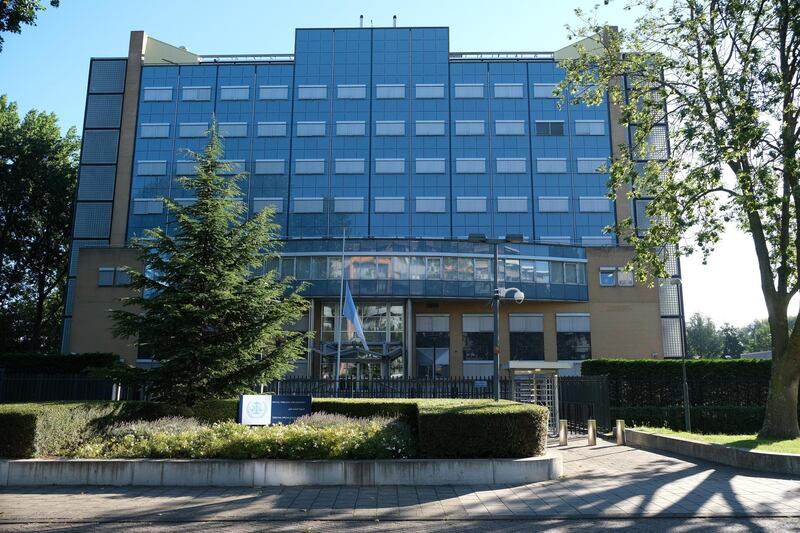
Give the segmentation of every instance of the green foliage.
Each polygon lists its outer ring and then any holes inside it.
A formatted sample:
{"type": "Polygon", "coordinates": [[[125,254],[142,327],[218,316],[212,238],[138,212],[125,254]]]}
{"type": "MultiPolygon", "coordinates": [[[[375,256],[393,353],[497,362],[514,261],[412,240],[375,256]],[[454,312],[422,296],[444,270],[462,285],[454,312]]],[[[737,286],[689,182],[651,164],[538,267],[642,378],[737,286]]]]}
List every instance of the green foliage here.
{"type": "Polygon", "coordinates": [[[190,409],[194,417],[204,422],[211,423],[230,421],[236,421],[238,410],[238,399],[211,399],[199,402],[190,409]]]}
{"type": "Polygon", "coordinates": [[[82,444],[108,426],[124,421],[156,419],[168,416],[192,414],[182,409],[152,402],[64,402],[56,403],[5,404],[0,405],[0,449],[0,457],[23,457],[69,456],[82,444]]]}
{"type": "Polygon", "coordinates": [[[691,357],[717,357],[722,355],[722,344],[718,330],[716,325],[712,319],[699,313],[694,313],[687,322],[686,327],[686,332],[687,354],[691,357]]]}
{"type": "MultiPolygon", "coordinates": [[[[597,359],[585,361],[581,367],[582,375],[607,375],[611,378],[638,379],[644,380],[651,379],[681,378],[683,361],[679,359],[667,360],[655,360],[597,359]]],[[[725,380],[735,379],[769,380],[771,368],[771,361],[767,360],[745,359],[717,359],[693,360],[686,360],[687,376],[690,380],[701,381],[705,379],[725,380]]]]}
{"type": "Polygon", "coordinates": [[[163,228],[148,230],[146,238],[135,241],[146,272],[128,270],[137,295],[123,300],[124,305],[134,309],[112,311],[115,335],[134,339],[139,349],[154,355],[160,363],[158,367],[139,372],[134,377],[148,383],[149,391],[161,400],[191,406],[207,398],[229,398],[249,389],[252,384],[280,377],[291,370],[293,361],[304,353],[305,334],[286,330],[302,317],[308,305],[289,279],[278,280],[273,270],[260,275],[265,260],[277,257],[277,227],[271,220],[274,211],[266,209],[248,220],[246,206],[239,200],[244,195],[238,185],[243,175],[228,176],[229,165],[222,161],[223,148],[214,122],[210,131],[210,139],[203,153],[191,153],[197,165],[197,175],[179,178],[183,188],[196,193],[196,201],[188,206],[163,199],[175,221],[175,237],[163,228]]]}
{"type": "MultiPolygon", "coordinates": [[[[757,433],[761,427],[765,411],[764,407],[691,407],[691,413],[692,431],[700,433],[722,433],[726,434],[757,433]]],[[[640,426],[665,427],[675,430],[684,430],[684,413],[682,407],[611,407],[610,412],[611,419],[624,419],[627,426],[640,426]]]]}
{"type": "Polygon", "coordinates": [[[337,415],[317,415],[300,418],[294,424],[252,428],[229,422],[206,426],[186,421],[178,422],[173,419],[147,424],[119,425],[108,432],[92,439],[74,453],[79,457],[118,458],[181,458],[276,459],[312,460],[327,459],[392,459],[409,457],[413,448],[413,442],[408,427],[397,420],[379,417],[355,419],[337,415]]]}
{"type": "Polygon", "coordinates": [[[64,355],[12,354],[0,354],[0,369],[10,372],[42,373],[51,374],[75,374],[87,372],[92,369],[113,367],[119,364],[119,358],[116,354],[104,353],[90,353],[70,355],[64,355]]]}
{"type": "Polygon", "coordinates": [[[630,266],[641,281],[668,277],[665,249],[675,249],[680,256],[698,251],[706,258],[724,234],[726,225],[735,224],[752,238],[759,269],[759,285],[768,311],[774,364],[761,437],[800,438],[797,405],[800,376],[800,327],[788,323],[788,306],[800,289],[800,109],[800,2],[789,0],[674,0],[665,3],[654,0],[631,0],[625,7],[638,12],[633,27],[617,30],[599,19],[600,5],[588,13],[578,10],[583,26],[570,32],[572,37],[589,39],[592,46],[577,45],[577,58],[563,61],[567,74],[559,90],[574,102],[596,105],[604,99],[606,87],[611,103],[619,107],[620,124],[631,131],[632,148],[622,144],[610,168],[609,193],[624,192],[632,199],[647,198],[648,230],[639,232],[629,217],[610,229],[636,249],[630,266]],[[671,153],[653,148],[653,140],[667,136],[671,153]]]}
{"type": "MultiPolygon", "coordinates": [[[[0,210],[0,352],[55,352],[60,350],[61,315],[63,310],[63,294],[66,280],[73,197],[77,176],[80,141],[73,127],[62,136],[55,114],[31,110],[20,120],[17,105],[0,94],[0,210]]],[[[3,2],[0,6],[0,32],[9,6],[3,2]]],[[[33,2],[15,2],[17,8],[33,2]]]]}
{"type": "MultiPolygon", "coordinates": [[[[21,33],[21,29],[22,25],[35,25],[38,12],[45,10],[41,0],[4,0],[0,5],[0,32],[21,33]]],[[[60,0],[50,0],[49,4],[53,7],[59,7],[60,0]]],[[[0,34],[0,52],[2,51],[4,40],[0,34]]]]}
{"type": "Polygon", "coordinates": [[[426,400],[394,399],[361,399],[333,398],[313,398],[312,403],[312,412],[322,412],[342,415],[355,418],[378,416],[398,418],[408,424],[413,434],[417,436],[418,410],[418,403],[426,400]]]}

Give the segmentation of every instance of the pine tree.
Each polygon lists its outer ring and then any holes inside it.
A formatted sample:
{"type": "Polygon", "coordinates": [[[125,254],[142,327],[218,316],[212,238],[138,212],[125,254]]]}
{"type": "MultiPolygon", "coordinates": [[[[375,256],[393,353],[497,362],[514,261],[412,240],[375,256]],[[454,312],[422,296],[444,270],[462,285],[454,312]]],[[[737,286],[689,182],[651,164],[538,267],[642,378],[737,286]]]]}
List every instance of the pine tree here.
{"type": "Polygon", "coordinates": [[[238,184],[243,175],[228,176],[230,168],[222,160],[223,146],[213,121],[209,141],[203,153],[189,152],[196,162],[197,175],[178,178],[185,189],[196,192],[196,200],[191,205],[183,205],[164,199],[165,204],[174,219],[175,232],[156,227],[133,244],[139,249],[144,273],[130,269],[131,285],[138,295],[124,299],[123,303],[132,309],[112,311],[115,336],[136,339],[136,346],[154,355],[160,366],[142,372],[138,377],[148,384],[148,390],[161,400],[191,406],[203,399],[229,397],[246,390],[254,384],[279,377],[291,370],[293,361],[303,354],[305,334],[285,331],[286,326],[299,320],[307,310],[307,304],[289,279],[279,280],[274,272],[258,273],[266,259],[277,257],[276,226],[272,221],[273,210],[265,210],[248,220],[238,184]]]}

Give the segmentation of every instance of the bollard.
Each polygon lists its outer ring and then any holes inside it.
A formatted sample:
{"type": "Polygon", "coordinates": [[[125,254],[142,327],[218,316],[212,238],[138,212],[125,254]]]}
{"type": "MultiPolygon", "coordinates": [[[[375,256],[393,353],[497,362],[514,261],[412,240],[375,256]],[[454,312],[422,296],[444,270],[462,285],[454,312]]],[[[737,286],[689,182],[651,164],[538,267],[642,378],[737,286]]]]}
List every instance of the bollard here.
{"type": "Polygon", "coordinates": [[[587,431],[588,439],[588,446],[596,446],[596,419],[589,419],[587,424],[588,428],[588,433],[587,431]]]}
{"type": "Polygon", "coordinates": [[[568,444],[567,435],[567,420],[563,419],[559,421],[559,446],[565,446],[568,444]]]}
{"type": "Polygon", "coordinates": [[[617,419],[616,422],[616,427],[615,431],[616,435],[616,443],[619,445],[625,445],[625,421],[622,419],[617,419]]]}

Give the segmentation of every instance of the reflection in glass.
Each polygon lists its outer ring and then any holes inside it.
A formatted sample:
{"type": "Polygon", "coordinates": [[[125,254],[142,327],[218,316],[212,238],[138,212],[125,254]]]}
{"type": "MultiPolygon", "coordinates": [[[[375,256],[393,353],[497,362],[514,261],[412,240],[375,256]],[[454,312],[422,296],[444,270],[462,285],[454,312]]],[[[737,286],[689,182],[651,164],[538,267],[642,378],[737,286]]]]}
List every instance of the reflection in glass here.
{"type": "Polygon", "coordinates": [[[428,257],[427,260],[427,266],[426,275],[428,280],[441,280],[441,258],[436,258],[428,257]]]}

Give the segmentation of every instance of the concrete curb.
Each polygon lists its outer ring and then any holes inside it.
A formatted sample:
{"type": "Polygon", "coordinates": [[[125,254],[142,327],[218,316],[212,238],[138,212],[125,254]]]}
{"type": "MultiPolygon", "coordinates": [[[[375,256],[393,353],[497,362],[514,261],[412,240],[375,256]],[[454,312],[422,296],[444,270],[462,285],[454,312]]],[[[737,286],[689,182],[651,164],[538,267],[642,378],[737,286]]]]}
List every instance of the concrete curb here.
{"type": "Polygon", "coordinates": [[[708,461],[741,468],[764,472],[769,472],[790,475],[800,475],[800,455],[771,452],[755,451],[731,447],[719,444],[702,442],[670,436],[648,433],[629,429],[625,429],[625,440],[628,445],[667,451],[708,461]]]}
{"type": "Polygon", "coordinates": [[[361,460],[344,461],[231,460],[117,459],[99,460],[77,459],[40,459],[0,460],[0,486],[73,485],[137,486],[236,486],[245,487],[313,485],[428,485],[473,484],[521,484],[556,479],[563,475],[563,463],[561,455],[547,455],[542,457],[515,459],[361,460]]]}

